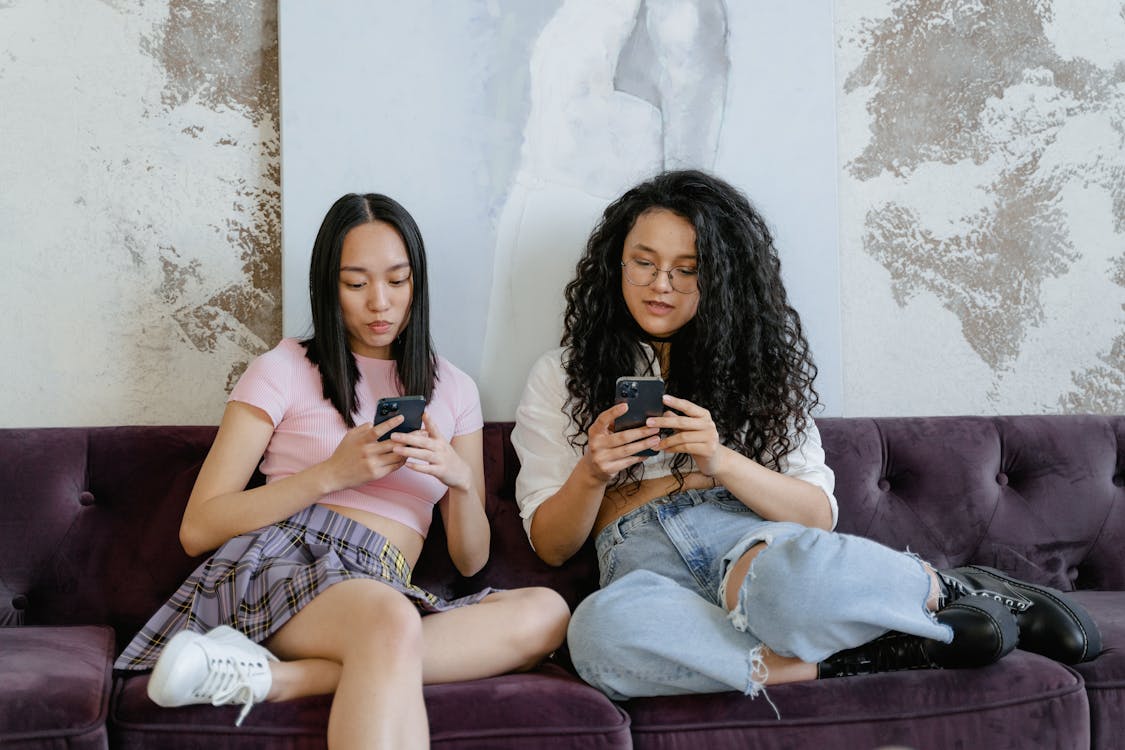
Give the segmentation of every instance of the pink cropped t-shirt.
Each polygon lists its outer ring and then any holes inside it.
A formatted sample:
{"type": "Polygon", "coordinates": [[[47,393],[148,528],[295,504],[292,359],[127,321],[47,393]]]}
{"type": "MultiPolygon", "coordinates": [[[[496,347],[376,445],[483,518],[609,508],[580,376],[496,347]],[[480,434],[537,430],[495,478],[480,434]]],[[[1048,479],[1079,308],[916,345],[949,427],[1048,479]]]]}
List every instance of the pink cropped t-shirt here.
{"type": "MultiPolygon", "coordinates": [[[[305,357],[305,350],[296,339],[284,339],[273,349],[253,360],[227,399],[249,404],[264,411],[276,427],[259,467],[270,483],[330,458],[348,430],[336,409],[324,398],[319,370],[305,357]]],[[[404,524],[425,536],[432,520],[433,507],[449,489],[439,480],[404,466],[379,480],[322,496],[318,502],[365,510],[404,524]]],[[[434,391],[425,411],[446,440],[480,430],[483,426],[478,390],[472,378],[439,356],[434,391]]],[[[394,361],[355,356],[361,376],[357,384],[357,424],[372,421],[377,401],[383,397],[403,395],[397,383],[394,361]]]]}

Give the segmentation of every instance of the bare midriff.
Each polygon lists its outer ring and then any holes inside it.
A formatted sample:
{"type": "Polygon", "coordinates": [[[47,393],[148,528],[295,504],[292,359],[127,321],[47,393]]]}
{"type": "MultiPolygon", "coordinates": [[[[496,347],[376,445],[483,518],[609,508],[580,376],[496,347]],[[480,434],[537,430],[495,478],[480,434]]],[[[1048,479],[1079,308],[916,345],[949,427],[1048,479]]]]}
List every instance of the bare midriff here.
{"type": "Polygon", "coordinates": [[[604,496],[595,521],[592,533],[595,536],[608,525],[630,511],[640,507],[655,499],[680,491],[692,489],[709,489],[715,486],[714,479],[698,472],[693,472],[683,476],[684,483],[681,488],[674,475],[642,480],[638,485],[628,484],[608,490],[604,496]]]}
{"type": "Polygon", "coordinates": [[[371,512],[351,507],[347,507],[330,504],[322,504],[327,508],[360,524],[382,535],[401,551],[407,562],[413,568],[420,554],[425,538],[415,530],[400,523],[371,512]]]}

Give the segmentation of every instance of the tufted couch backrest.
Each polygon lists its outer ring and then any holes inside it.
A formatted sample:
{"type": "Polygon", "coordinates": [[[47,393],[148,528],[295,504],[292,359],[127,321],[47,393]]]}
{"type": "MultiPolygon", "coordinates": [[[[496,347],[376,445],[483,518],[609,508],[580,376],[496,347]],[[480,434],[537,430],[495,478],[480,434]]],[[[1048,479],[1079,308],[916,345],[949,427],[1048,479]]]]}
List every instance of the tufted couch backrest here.
{"type": "MultiPolygon", "coordinates": [[[[840,418],[818,420],[829,461],[836,472],[841,531],[865,535],[899,549],[909,548],[940,567],[970,562],[998,566],[1019,576],[1064,588],[1125,589],[1121,548],[1125,543],[1125,417],[1027,416],[872,419],[840,418]]],[[[215,427],[149,427],[0,429],[0,625],[105,623],[116,627],[120,647],[201,560],[185,555],[176,536],[184,504],[215,433],[215,427]]],[[[568,565],[554,569],[539,561],[527,543],[513,497],[517,461],[509,441],[510,423],[490,423],[484,428],[488,512],[493,524],[492,555],[485,569],[468,581],[457,576],[444,550],[444,535],[438,514],[414,578],[418,583],[447,596],[491,586],[547,585],[559,590],[573,606],[597,584],[596,567],[589,543],[568,565]]]]}
{"type": "Polygon", "coordinates": [[[994,566],[1021,578],[1063,589],[1125,589],[1122,547],[1125,543],[1125,416],[1108,417],[1051,415],[1002,417],[844,418],[818,420],[829,464],[836,473],[836,494],[842,510],[838,530],[869,537],[898,549],[910,549],[939,568],[970,563],[994,566]]]}
{"type": "Polygon", "coordinates": [[[107,428],[0,429],[0,624],[58,625],[104,623],[132,631],[149,617],[195,565],[178,544],[178,525],[192,485],[216,431],[215,427],[123,427],[107,428]]]}

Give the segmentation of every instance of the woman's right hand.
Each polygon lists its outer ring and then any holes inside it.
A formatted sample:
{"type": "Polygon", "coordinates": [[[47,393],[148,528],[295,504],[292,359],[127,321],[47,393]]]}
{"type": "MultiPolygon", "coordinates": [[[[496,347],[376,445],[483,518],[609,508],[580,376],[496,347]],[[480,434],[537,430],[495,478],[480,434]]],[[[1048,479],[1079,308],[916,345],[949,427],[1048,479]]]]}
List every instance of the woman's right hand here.
{"type": "Polygon", "coordinates": [[[644,426],[619,432],[613,432],[614,421],[628,411],[628,404],[621,403],[603,411],[596,419],[587,432],[587,445],[581,462],[592,476],[602,483],[608,483],[620,472],[643,461],[645,457],[634,455],[643,449],[655,449],[660,441],[658,428],[644,426]]]}
{"type": "Polygon", "coordinates": [[[374,426],[369,423],[361,424],[349,430],[332,455],[325,462],[330,474],[333,490],[347,489],[383,478],[404,465],[407,459],[393,452],[395,444],[392,440],[378,441],[381,437],[403,422],[404,417],[400,415],[374,426]]]}

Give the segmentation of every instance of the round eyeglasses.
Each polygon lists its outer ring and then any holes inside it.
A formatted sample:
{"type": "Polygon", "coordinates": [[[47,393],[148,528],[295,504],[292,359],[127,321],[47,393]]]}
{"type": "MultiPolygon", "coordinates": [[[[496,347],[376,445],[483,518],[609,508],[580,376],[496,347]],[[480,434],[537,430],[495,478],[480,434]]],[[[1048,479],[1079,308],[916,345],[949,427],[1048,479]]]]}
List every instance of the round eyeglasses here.
{"type": "Polygon", "coordinates": [[[684,294],[691,294],[698,291],[698,269],[690,267],[675,267],[668,269],[660,268],[650,261],[635,258],[621,263],[626,281],[634,286],[649,286],[655,281],[660,273],[666,273],[669,279],[669,283],[674,291],[684,294]]]}

